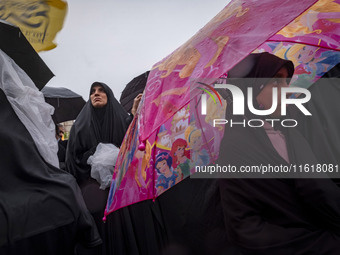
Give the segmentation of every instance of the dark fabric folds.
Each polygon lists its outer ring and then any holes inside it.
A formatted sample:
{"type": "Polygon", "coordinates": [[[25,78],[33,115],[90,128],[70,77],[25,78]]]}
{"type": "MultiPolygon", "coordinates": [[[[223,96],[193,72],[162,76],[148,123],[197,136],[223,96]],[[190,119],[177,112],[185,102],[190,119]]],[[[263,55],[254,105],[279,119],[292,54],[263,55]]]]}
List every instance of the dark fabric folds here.
{"type": "MultiPolygon", "coordinates": [[[[268,179],[252,178],[241,178],[229,178],[219,180],[221,199],[228,238],[244,254],[338,254],[340,247],[340,190],[330,178],[316,179],[306,178],[309,174],[302,176],[296,175],[295,178],[287,178],[283,175],[273,173],[268,179]]],[[[337,134],[333,132],[319,133],[319,138],[313,138],[307,129],[311,131],[321,130],[315,122],[317,118],[322,118],[317,109],[320,102],[317,97],[309,104],[315,107],[313,117],[309,119],[302,118],[294,109],[290,109],[291,119],[299,115],[298,121],[301,125],[295,128],[279,128],[285,137],[290,163],[286,162],[278,153],[262,127],[256,128],[239,126],[227,127],[221,144],[219,158],[216,163],[221,166],[230,164],[239,170],[241,166],[254,166],[265,165],[278,166],[301,165],[305,164],[314,165],[321,162],[335,163],[337,149],[331,149],[331,155],[326,154],[332,145],[338,148],[340,146],[329,141],[333,135],[337,139],[337,134]],[[316,143],[323,146],[318,149],[316,143]],[[324,153],[318,152],[325,149],[324,153]]],[[[284,62],[274,56],[264,62],[255,60],[250,54],[251,65],[247,69],[258,70],[249,77],[271,78],[284,62]]],[[[238,122],[254,117],[247,113],[243,116],[232,116],[232,112],[228,110],[226,119],[232,118],[238,122]]],[[[323,93],[319,99],[332,98],[331,91],[338,90],[333,87],[323,93]]],[[[241,78],[248,75],[248,72],[238,72],[234,77],[241,78]]],[[[332,111],[338,111],[333,108],[337,101],[332,101],[332,111]]],[[[334,122],[330,121],[329,127],[331,131],[334,122]]]]}
{"type": "Polygon", "coordinates": [[[232,246],[227,240],[220,195],[219,187],[217,179],[193,179],[189,177],[185,179],[157,198],[162,214],[162,219],[167,239],[165,244],[162,248],[162,254],[188,254],[192,255],[235,254],[232,250],[232,246]]]}
{"type": "Polygon", "coordinates": [[[222,207],[220,202],[219,187],[217,180],[213,179],[196,179],[186,178],[169,190],[158,197],[155,201],[149,200],[143,201],[120,209],[112,213],[107,216],[107,223],[110,229],[109,234],[110,251],[109,254],[134,255],[166,255],[170,254],[187,255],[208,255],[237,254],[231,245],[227,240],[223,217],[222,207]]]}
{"type": "Polygon", "coordinates": [[[300,114],[294,116],[299,120],[299,128],[304,137],[308,140],[315,155],[321,163],[331,164],[340,164],[340,117],[340,104],[339,100],[340,94],[340,64],[337,64],[319,80],[309,88],[311,95],[311,100],[305,104],[306,106],[313,116],[304,116],[300,114]]]}
{"type": "MultiPolygon", "coordinates": [[[[279,174],[273,174],[272,178],[266,179],[220,179],[220,187],[224,216],[228,237],[231,242],[249,250],[249,254],[293,254],[308,254],[322,248],[325,252],[317,254],[337,254],[330,253],[329,249],[339,249],[340,215],[340,192],[337,186],[329,179],[292,179],[276,178],[279,174]]],[[[231,128],[222,141],[220,150],[223,152],[216,164],[223,165],[243,166],[266,165],[281,166],[289,165],[274,149],[264,130],[260,129],[256,130],[242,127],[238,128],[231,128]]],[[[303,137],[297,130],[289,130],[286,137],[290,154],[291,163],[298,165],[307,163],[311,165],[317,163],[316,158],[303,137]],[[294,137],[293,141],[288,138],[294,137]]]]}
{"type": "Polygon", "coordinates": [[[75,244],[79,242],[86,246],[95,246],[102,243],[92,218],[85,205],[78,186],[73,176],[45,162],[39,153],[32,138],[15,113],[2,90],[0,90],[0,152],[1,169],[0,175],[0,251],[6,254],[17,254],[16,249],[22,250],[21,254],[41,254],[50,248],[48,242],[44,242],[46,238],[56,245],[61,245],[65,242],[65,250],[70,249],[67,254],[74,250],[75,244]],[[40,242],[40,247],[36,249],[29,245],[29,239],[36,243],[40,242]],[[60,234],[68,232],[67,236],[60,234]],[[52,241],[53,237],[57,239],[52,241]]]}
{"type": "Polygon", "coordinates": [[[150,200],[145,201],[122,208],[114,212],[107,216],[107,223],[110,230],[108,235],[109,249],[109,254],[129,255],[160,254],[161,248],[165,245],[167,238],[166,233],[162,224],[160,221],[160,216],[159,205],[150,200]]]}

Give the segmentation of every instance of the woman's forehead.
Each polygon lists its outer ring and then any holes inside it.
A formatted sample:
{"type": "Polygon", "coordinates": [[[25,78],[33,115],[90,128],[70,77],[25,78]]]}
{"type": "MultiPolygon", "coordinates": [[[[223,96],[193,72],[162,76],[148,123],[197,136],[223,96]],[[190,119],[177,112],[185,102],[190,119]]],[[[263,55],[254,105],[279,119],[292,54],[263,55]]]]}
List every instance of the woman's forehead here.
{"type": "Polygon", "coordinates": [[[288,69],[284,66],[273,76],[279,78],[284,78],[288,77],[288,69]]]}
{"type": "Polygon", "coordinates": [[[105,89],[103,88],[105,87],[100,84],[94,84],[92,87],[92,89],[99,88],[105,89]]]}

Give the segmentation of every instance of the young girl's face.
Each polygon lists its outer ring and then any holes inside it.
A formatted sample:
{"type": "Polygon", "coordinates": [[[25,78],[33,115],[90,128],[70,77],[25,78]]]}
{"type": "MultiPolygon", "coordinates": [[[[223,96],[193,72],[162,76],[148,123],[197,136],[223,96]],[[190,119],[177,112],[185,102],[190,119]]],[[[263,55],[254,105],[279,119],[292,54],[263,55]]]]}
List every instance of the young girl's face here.
{"type": "Polygon", "coordinates": [[[166,161],[167,160],[161,160],[163,161],[159,161],[156,165],[157,170],[158,169],[161,174],[165,174],[170,170],[168,165],[166,161]]]}
{"type": "Polygon", "coordinates": [[[183,146],[178,146],[176,152],[176,156],[179,157],[183,157],[184,153],[184,151],[185,147],[183,146]]]}

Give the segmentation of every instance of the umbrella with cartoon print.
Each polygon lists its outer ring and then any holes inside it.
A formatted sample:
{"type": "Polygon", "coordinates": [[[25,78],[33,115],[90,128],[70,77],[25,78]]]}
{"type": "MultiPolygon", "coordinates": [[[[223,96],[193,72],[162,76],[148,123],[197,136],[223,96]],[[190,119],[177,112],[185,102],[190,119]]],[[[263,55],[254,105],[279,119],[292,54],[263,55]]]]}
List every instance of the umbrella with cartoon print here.
{"type": "MultiPolygon", "coordinates": [[[[180,147],[190,151],[189,165],[191,173],[195,172],[195,167],[212,163],[216,159],[223,130],[214,129],[210,115],[216,119],[223,114],[223,101],[216,100],[219,96],[213,89],[214,82],[250,53],[266,51],[285,58],[291,58],[295,65],[295,74],[292,80],[292,86],[301,86],[308,87],[339,62],[340,53],[339,34],[339,11],[335,12],[340,6],[337,1],[327,0],[284,1],[254,1],[244,2],[235,0],[230,2],[228,6],[187,42],[166,58],[154,65],[149,75],[148,81],[138,114],[131,126],[122,145],[116,167],[105,214],[130,204],[148,199],[153,199],[173,186],[172,174],[181,175],[177,164],[176,168],[164,158],[171,157],[171,149],[177,138],[187,141],[180,147]],[[207,101],[208,115],[201,114],[202,88],[211,93],[207,101]],[[163,156],[162,164],[166,164],[164,174],[156,170],[159,156],[163,156]],[[160,191],[159,186],[160,178],[167,179],[167,186],[160,191]]],[[[178,178],[177,184],[182,179],[178,178]]]]}

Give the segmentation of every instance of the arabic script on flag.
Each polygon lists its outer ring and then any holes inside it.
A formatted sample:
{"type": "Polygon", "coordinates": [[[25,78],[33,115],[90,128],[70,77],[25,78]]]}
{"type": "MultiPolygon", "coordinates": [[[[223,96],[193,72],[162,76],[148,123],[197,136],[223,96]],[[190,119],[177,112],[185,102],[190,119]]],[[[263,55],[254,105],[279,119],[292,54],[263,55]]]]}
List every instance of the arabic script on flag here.
{"type": "Polygon", "coordinates": [[[62,0],[0,0],[0,19],[4,20],[18,26],[26,38],[37,52],[50,50],[56,47],[56,45],[53,41],[57,33],[62,29],[67,10],[67,3],[62,0]]]}

